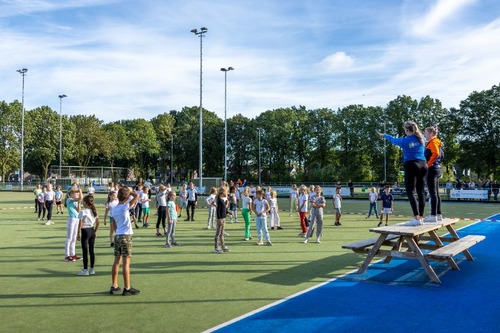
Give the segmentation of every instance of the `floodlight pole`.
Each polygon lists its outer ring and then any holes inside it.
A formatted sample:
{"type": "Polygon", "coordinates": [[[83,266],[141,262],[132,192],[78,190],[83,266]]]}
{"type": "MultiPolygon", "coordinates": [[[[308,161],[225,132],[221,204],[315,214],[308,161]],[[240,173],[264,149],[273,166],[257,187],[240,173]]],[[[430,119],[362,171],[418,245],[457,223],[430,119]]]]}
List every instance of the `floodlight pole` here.
{"type": "Polygon", "coordinates": [[[64,94],[58,96],[60,100],[60,122],[59,145],[59,178],[62,178],[62,99],[68,96],[64,94]]]}
{"type": "Polygon", "coordinates": [[[203,47],[203,43],[202,42],[204,35],[208,30],[206,27],[201,27],[199,32],[197,29],[192,29],[191,32],[200,37],[200,42],[200,108],[199,113],[200,111],[199,120],[200,124],[199,137],[199,184],[200,190],[202,186],[203,174],[203,134],[202,136],[203,130],[203,118],[202,111],[203,113],[202,100],[202,92],[203,94],[202,85],[202,81],[203,55],[202,51],[203,47]]]}
{"type": "Polygon", "coordinates": [[[223,71],[225,76],[225,85],[224,106],[224,131],[225,135],[224,146],[224,179],[227,183],[228,180],[227,175],[227,168],[228,170],[227,163],[227,72],[235,69],[233,67],[229,67],[227,68],[221,68],[221,71],[223,71]]]}
{"type": "Polygon", "coordinates": [[[261,178],[261,130],[262,129],[258,128],[258,171],[259,187],[262,183],[261,178]]]}
{"type": "Polygon", "coordinates": [[[21,151],[20,170],[20,190],[23,191],[24,171],[24,88],[25,76],[28,69],[24,68],[22,69],[17,70],[22,76],[22,113],[21,134],[21,151]]]}

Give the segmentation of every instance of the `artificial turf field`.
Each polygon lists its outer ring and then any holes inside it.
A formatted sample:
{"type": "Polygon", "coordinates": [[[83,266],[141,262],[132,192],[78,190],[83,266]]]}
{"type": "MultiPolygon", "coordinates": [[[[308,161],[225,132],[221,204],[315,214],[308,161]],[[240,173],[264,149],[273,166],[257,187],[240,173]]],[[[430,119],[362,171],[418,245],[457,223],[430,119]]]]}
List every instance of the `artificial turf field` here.
{"type": "MultiPolygon", "coordinates": [[[[113,260],[113,252],[108,243],[109,224],[100,228],[96,244],[96,276],[80,277],[74,275],[82,268],[82,261],[64,263],[64,245],[66,233],[66,216],[54,215],[55,226],[46,226],[37,221],[33,209],[33,197],[32,193],[0,192],[0,286],[0,304],[1,332],[61,332],[70,330],[108,332],[200,332],[357,268],[363,257],[343,249],[341,245],[374,236],[367,230],[376,224],[374,218],[367,220],[357,213],[367,213],[368,201],[343,201],[343,227],[334,227],[331,202],[327,208],[322,244],[303,244],[297,234],[300,230],[298,218],[281,211],[281,224],[286,230],[270,231],[274,247],[257,246],[255,241],[243,241],[243,223],[228,224],[226,242],[233,252],[220,255],[212,254],[214,230],[206,230],[206,209],[198,209],[193,222],[179,221],[175,237],[183,246],[164,249],[164,239],[155,237],[155,229],[135,229],[132,262],[132,286],[141,290],[141,295],[126,297],[109,295],[111,264],[113,260]]],[[[467,202],[463,203],[444,203],[444,216],[464,218],[456,228],[472,223],[472,219],[479,219],[499,213],[499,205],[467,202]]],[[[405,201],[396,201],[395,214],[409,216],[409,204],[405,201]]],[[[403,216],[393,218],[392,222],[401,222],[409,218],[403,216]]],[[[97,203],[104,203],[104,195],[97,195],[97,203]]],[[[283,199],[280,203],[280,209],[289,209],[283,199]]],[[[104,213],[104,206],[97,206],[100,214],[104,213]]],[[[82,254],[77,243],[77,254],[82,254]]],[[[251,232],[256,236],[254,225],[251,232]]]]}

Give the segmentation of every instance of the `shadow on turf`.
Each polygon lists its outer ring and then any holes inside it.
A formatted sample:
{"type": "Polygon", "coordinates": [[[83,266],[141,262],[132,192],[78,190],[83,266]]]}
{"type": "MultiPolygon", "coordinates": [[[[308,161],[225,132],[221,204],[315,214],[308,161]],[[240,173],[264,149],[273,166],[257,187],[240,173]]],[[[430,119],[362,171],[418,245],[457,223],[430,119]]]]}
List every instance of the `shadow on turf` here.
{"type": "Polygon", "coordinates": [[[251,281],[270,284],[290,286],[291,285],[298,285],[319,278],[333,278],[334,276],[333,271],[336,271],[352,265],[353,261],[359,260],[357,255],[348,253],[337,256],[333,256],[314,261],[286,269],[282,270],[277,270],[271,273],[251,279],[251,281]]]}

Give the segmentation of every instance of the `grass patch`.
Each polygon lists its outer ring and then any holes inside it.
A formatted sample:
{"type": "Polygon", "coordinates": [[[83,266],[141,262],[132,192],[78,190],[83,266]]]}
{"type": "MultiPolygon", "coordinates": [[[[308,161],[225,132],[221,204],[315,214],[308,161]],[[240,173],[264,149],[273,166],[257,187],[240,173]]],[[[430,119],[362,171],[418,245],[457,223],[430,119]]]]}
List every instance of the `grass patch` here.
{"type": "MultiPolygon", "coordinates": [[[[176,238],[183,246],[169,249],[164,248],[164,238],[156,238],[154,228],[135,230],[132,263],[132,285],[141,291],[140,295],[132,297],[108,296],[113,252],[108,243],[109,224],[99,230],[96,245],[96,276],[80,277],[74,275],[82,268],[82,262],[64,263],[64,245],[66,233],[66,216],[54,215],[55,226],[46,226],[37,221],[32,208],[8,209],[34,206],[32,193],[0,192],[0,205],[1,213],[0,270],[2,332],[61,332],[70,329],[96,331],[117,332],[157,331],[164,330],[171,332],[198,332],[357,268],[364,257],[342,249],[340,245],[375,236],[367,230],[376,224],[374,218],[366,220],[363,215],[344,215],[342,227],[334,227],[331,203],[325,216],[325,226],[321,244],[303,244],[297,235],[300,229],[297,217],[289,217],[286,212],[280,212],[284,231],[270,231],[274,247],[257,246],[255,241],[243,241],[243,223],[228,224],[226,242],[233,252],[220,255],[213,254],[214,230],[206,230],[206,209],[197,209],[195,222],[178,222],[176,238]]],[[[498,205],[476,203],[444,203],[445,216],[485,218],[498,212],[498,205]]],[[[368,202],[345,200],[343,212],[367,214],[368,202]]],[[[396,202],[396,213],[409,215],[408,202],[396,202]]],[[[392,222],[401,222],[409,218],[395,217],[392,222]]],[[[104,203],[104,195],[98,195],[97,202],[104,203]]],[[[462,220],[457,227],[472,223],[462,220]]],[[[102,216],[105,210],[99,205],[98,210],[102,216]]],[[[287,209],[285,199],[280,206],[287,209]]],[[[77,243],[77,255],[82,253],[77,243]]],[[[251,230],[255,238],[255,225],[251,230]]]]}

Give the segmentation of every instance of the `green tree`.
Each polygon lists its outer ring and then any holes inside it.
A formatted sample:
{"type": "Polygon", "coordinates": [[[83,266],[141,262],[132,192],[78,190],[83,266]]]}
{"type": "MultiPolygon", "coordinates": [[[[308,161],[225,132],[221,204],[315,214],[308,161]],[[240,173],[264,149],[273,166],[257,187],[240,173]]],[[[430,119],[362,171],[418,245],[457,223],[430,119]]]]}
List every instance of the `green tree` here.
{"type": "Polygon", "coordinates": [[[248,153],[253,150],[253,129],[252,120],[239,114],[228,119],[228,175],[229,179],[238,179],[240,178],[245,179],[250,177],[249,170],[249,164],[253,163],[252,160],[252,155],[248,153]]]}
{"type": "Polygon", "coordinates": [[[104,153],[105,144],[102,140],[106,138],[105,133],[102,127],[103,122],[94,115],[87,116],[85,115],[76,115],[70,117],[70,121],[74,124],[76,141],[75,142],[73,150],[73,159],[78,166],[86,167],[90,165],[91,161],[98,156],[104,153]]]}
{"type": "Polygon", "coordinates": [[[154,128],[151,122],[141,119],[136,119],[132,120],[124,120],[122,123],[127,133],[127,137],[129,138],[134,158],[130,166],[134,166],[138,168],[138,172],[136,172],[136,176],[142,176],[146,178],[149,176],[149,167],[153,164],[154,156],[157,156],[160,148],[154,128]]]}
{"type": "MultiPolygon", "coordinates": [[[[151,119],[151,122],[155,131],[157,139],[159,146],[157,163],[154,164],[155,169],[159,168],[162,175],[166,175],[167,171],[170,167],[171,158],[174,157],[174,152],[172,152],[172,139],[175,145],[174,132],[175,119],[172,114],[167,113],[163,113],[151,119]]],[[[175,170],[170,170],[171,173],[175,170]]]]}
{"type": "Polygon", "coordinates": [[[455,131],[458,135],[461,145],[462,152],[458,164],[463,168],[469,168],[475,171],[479,177],[497,176],[499,169],[498,163],[500,156],[500,85],[495,85],[491,89],[480,92],[474,92],[469,95],[468,98],[462,101],[459,109],[454,109],[452,115],[453,123],[460,126],[455,128],[455,131]]]}
{"type": "Polygon", "coordinates": [[[25,142],[26,146],[25,159],[25,167],[26,171],[39,176],[44,181],[47,179],[49,168],[52,162],[57,161],[59,146],[59,129],[60,119],[59,115],[48,106],[42,106],[25,113],[25,142]]]}
{"type": "Polygon", "coordinates": [[[0,102],[0,162],[1,182],[5,181],[6,177],[20,166],[20,146],[21,124],[21,105],[17,100],[12,103],[8,104],[4,101],[0,102]]]}

